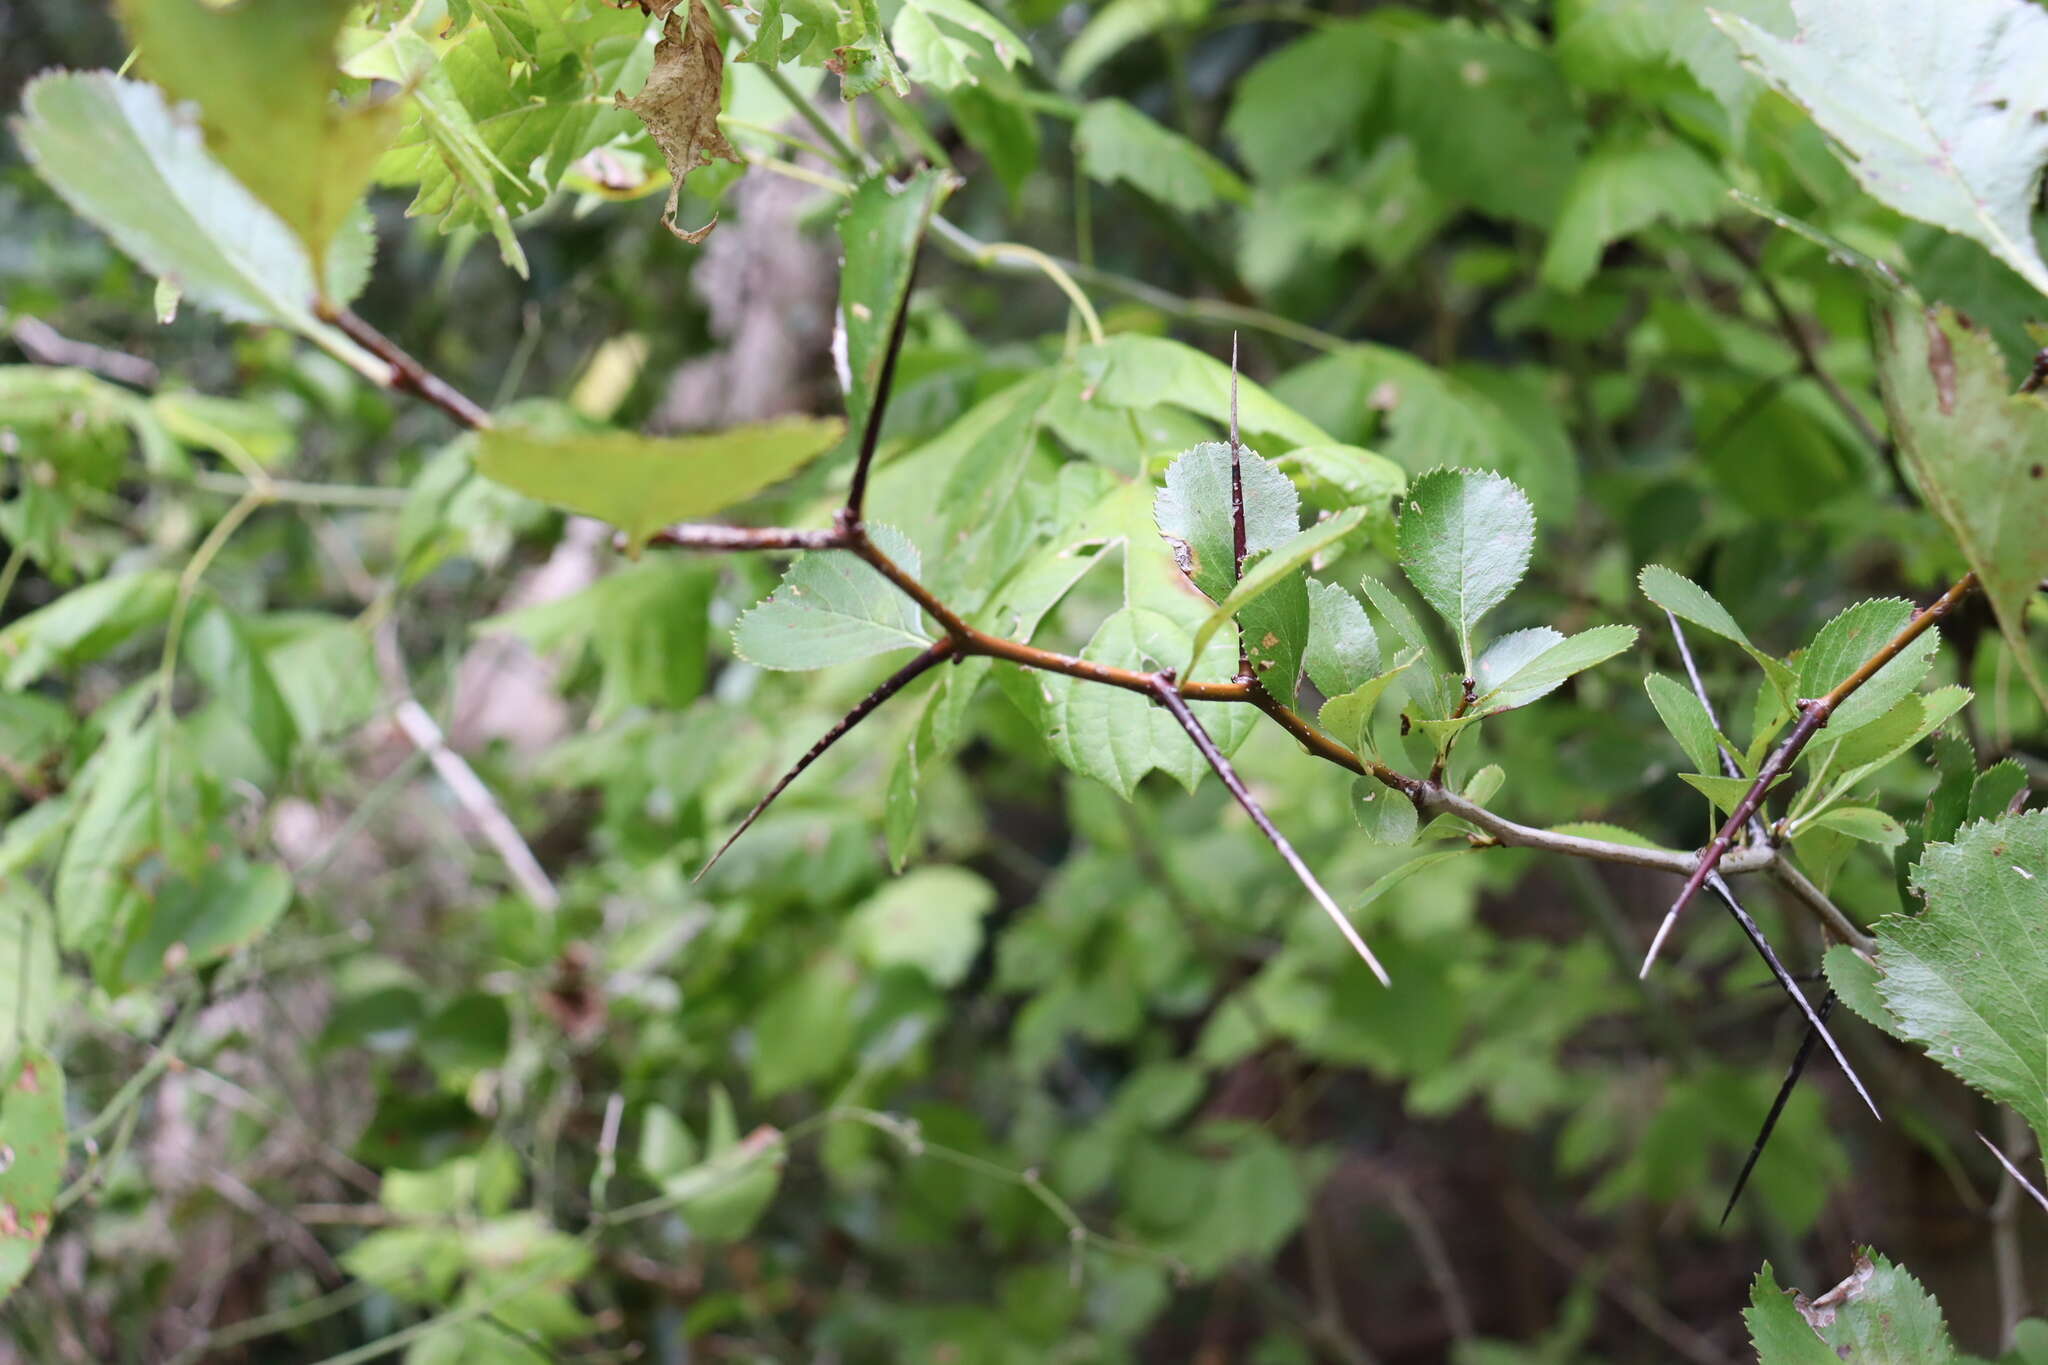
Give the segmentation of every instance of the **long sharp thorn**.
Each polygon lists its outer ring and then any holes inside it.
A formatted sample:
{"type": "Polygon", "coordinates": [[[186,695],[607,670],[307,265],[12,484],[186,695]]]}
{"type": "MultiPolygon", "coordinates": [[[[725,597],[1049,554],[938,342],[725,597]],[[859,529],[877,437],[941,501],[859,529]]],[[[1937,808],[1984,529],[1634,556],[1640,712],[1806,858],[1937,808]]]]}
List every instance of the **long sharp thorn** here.
{"type": "Polygon", "coordinates": [[[904,341],[912,287],[921,257],[924,240],[920,236],[891,326],[891,330],[867,416],[854,472],[849,487],[844,514],[855,524],[862,520],[864,498],[868,477],[878,446],[880,432],[892,389],[895,369],[904,341]]]}
{"type": "Polygon", "coordinates": [[[1231,367],[1230,431],[1231,485],[1233,524],[1234,579],[1241,576],[1247,554],[1247,523],[1242,478],[1241,447],[1238,416],[1238,335],[1233,332],[1231,367]]]}
{"type": "Polygon", "coordinates": [[[1798,1005],[1812,1027],[1816,1030],[1861,1099],[1881,1123],[1882,1115],[1857,1074],[1826,1027],[1823,1019],[1785,968],[1753,919],[1734,896],[1725,879],[1714,873],[1707,878],[1707,883],[1723,901],[1784,990],[1798,1005]]]}
{"type": "Polygon", "coordinates": [[[2048,1210],[2048,1196],[2030,1182],[2012,1161],[1987,1137],[1979,1131],[1976,1135],[1991,1152],[2011,1178],[2017,1182],[2044,1210],[2048,1210]]]}
{"type": "Polygon", "coordinates": [[[953,654],[955,645],[950,636],[936,642],[893,674],[859,702],[812,747],[767,793],[749,812],[692,880],[701,880],[735,843],[794,780],[850,730],[929,669],[953,654]]]}
{"type": "MultiPolygon", "coordinates": [[[[1763,1152],[1820,1037],[1819,1032],[1810,1024],[1804,1033],[1783,1081],[1771,1105],[1731,1191],[1720,1219],[1720,1226],[1725,1225],[1763,1152]]],[[[1830,991],[1825,994],[1817,1012],[1820,1018],[1826,1019],[1835,1002],[1836,996],[1830,991]]]]}
{"type": "Polygon", "coordinates": [[[1256,801],[1191,711],[1168,676],[1155,676],[1152,689],[1156,698],[1176,719],[1233,796],[1334,923],[1382,985],[1392,985],[1387,972],[1356,929],[1256,801]]]}

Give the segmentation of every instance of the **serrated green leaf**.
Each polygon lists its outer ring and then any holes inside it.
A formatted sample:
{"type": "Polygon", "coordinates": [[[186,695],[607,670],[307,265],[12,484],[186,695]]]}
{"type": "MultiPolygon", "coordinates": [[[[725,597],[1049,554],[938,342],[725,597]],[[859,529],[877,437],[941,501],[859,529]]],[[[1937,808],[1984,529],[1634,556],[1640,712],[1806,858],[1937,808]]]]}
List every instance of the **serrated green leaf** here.
{"type": "MultiPolygon", "coordinates": [[[[1845,680],[1900,631],[1913,614],[1913,605],[1901,599],[1873,599],[1850,607],[1828,622],[1798,657],[1797,695],[1817,699],[1845,680]]],[[[1939,634],[1927,630],[1847,698],[1828,716],[1827,729],[1837,738],[1879,719],[1903,697],[1913,692],[1928,671],[1939,646],[1939,634]]]]}
{"type": "Polygon", "coordinates": [[[119,247],[155,275],[173,281],[184,295],[234,321],[281,324],[293,328],[369,374],[384,376],[388,368],[313,314],[313,301],[320,291],[311,259],[289,228],[209,155],[189,111],[172,111],[156,87],[102,73],[55,73],[39,76],[24,91],[21,116],[10,124],[17,141],[37,170],[72,208],[107,233],[119,247]]]}
{"type": "Polygon", "coordinates": [[[1241,203],[1249,196],[1245,185],[1230,169],[1198,145],[1165,128],[1122,100],[1106,99],[1090,102],[1084,109],[1073,133],[1081,171],[1101,184],[1127,183],[1154,200],[1186,213],[1202,213],[1224,202],[1241,203]]]}
{"type": "MultiPolygon", "coordinates": [[[[1156,767],[1192,790],[1210,769],[1175,719],[1145,695],[1053,674],[1041,676],[1037,684],[1045,707],[1046,738],[1053,753],[1072,770],[1102,781],[1128,800],[1140,779],[1156,767]]],[[[1191,625],[1153,606],[1130,605],[1110,615],[1096,632],[1080,657],[1102,663],[1148,671],[1177,666],[1188,657],[1191,625]]],[[[1230,754],[1250,732],[1252,708],[1217,702],[1195,702],[1190,708],[1223,753],[1230,754]]],[[[1226,640],[1213,640],[1191,676],[1226,677],[1236,672],[1236,652],[1226,640]]]]}
{"type": "Polygon", "coordinates": [[[0,1231],[0,1298],[9,1293],[25,1279],[47,1240],[68,1157],[64,1075],[55,1059],[38,1047],[23,1050],[8,1070],[4,1090],[0,1090],[0,1146],[9,1158],[0,1173],[0,1208],[7,1213],[0,1231]]]}
{"type": "Polygon", "coordinates": [[[1737,643],[1762,668],[1779,701],[1788,709],[1800,698],[1795,674],[1788,665],[1758,649],[1719,601],[1693,581],[1661,565],[1646,565],[1637,577],[1641,591],[1652,602],[1684,620],[1737,643]]]}
{"type": "Polygon", "coordinates": [[[1572,294],[1585,286],[1597,271],[1603,252],[1613,243],[1660,221],[1688,227],[1709,224],[1727,208],[1725,178],[1691,146],[1675,139],[1626,134],[1603,143],[1579,166],[1552,229],[1538,275],[1547,286],[1572,294]]]}
{"type": "Polygon", "coordinates": [[[1376,752],[1371,726],[1378,701],[1390,683],[1420,657],[1416,651],[1409,651],[1388,670],[1369,679],[1350,691],[1330,697],[1320,709],[1318,720],[1323,729],[1361,753],[1376,752]]]}
{"type": "Polygon", "coordinates": [[[622,431],[556,433],[504,425],[479,433],[477,469],[488,478],[525,495],[612,523],[627,534],[629,546],[638,547],[663,525],[720,511],[782,480],[836,444],[845,428],[834,419],[786,418],[697,436],[646,437],[622,431]]]}
{"type": "MultiPolygon", "coordinates": [[[[2014,394],[1996,343],[1986,332],[1967,325],[1951,308],[1925,310],[1914,300],[1901,296],[1879,316],[1879,371],[1887,414],[1920,493],[1956,539],[1978,577],[2014,658],[2046,706],[2048,686],[2041,678],[2025,634],[2025,613],[2048,569],[2048,477],[2044,477],[2044,451],[2048,451],[2048,402],[2039,394],[2014,394]]],[[[2048,15],[2023,6],[2030,16],[2023,27],[2039,29],[2048,44],[2048,15]]],[[[2048,123],[2035,123],[2034,136],[2048,140],[2048,123]]],[[[1984,0],[1968,0],[1965,9],[1980,9],[1984,0]]],[[[2030,185],[2039,187],[2038,160],[2030,185]]]]}
{"type": "Polygon", "coordinates": [[[2020,0],[1963,0],[1901,6],[1888,0],[1792,0],[1800,33],[1787,40],[1732,15],[1721,21],[1725,30],[1772,85],[1807,108],[1841,148],[1842,159],[1866,190],[1901,213],[1977,239],[2043,293],[2048,293],[2048,268],[2035,245],[2032,224],[2044,163],[2048,161],[2048,103],[2034,74],[2048,65],[2048,15],[2020,0]]]}
{"type": "Polygon", "coordinates": [[[1875,926],[1880,994],[1904,1036],[1923,1045],[1938,1064],[1997,1101],[2014,1107],[2040,1134],[2048,1135],[2048,939],[2040,930],[2048,918],[2048,809],[1969,824],[1950,843],[1929,845],[1912,875],[1912,886],[1927,902],[1919,915],[1887,917],[1875,926]]]}
{"type": "Polygon", "coordinates": [[[1762,1365],[1839,1365],[1843,1360],[1871,1365],[1949,1365],[1957,1359],[1936,1301],[1904,1270],[1864,1247],[1850,1276],[1827,1292],[1809,1298],[1780,1288],[1768,1262],[1759,1272],[1744,1316],[1762,1365]]]}
{"type": "Polygon", "coordinates": [[[1483,714],[1490,715],[1525,706],[1557,689],[1571,677],[1628,649],[1636,641],[1636,627],[1621,625],[1605,625],[1549,641],[1544,648],[1512,661],[1495,655],[1501,644],[1517,635],[1526,636],[1532,632],[1516,632],[1491,646],[1475,667],[1480,697],[1475,705],[1483,714]]]}
{"type": "Polygon", "coordinates": [[[917,971],[942,990],[959,984],[982,946],[984,918],[996,906],[996,891],[984,878],[957,866],[922,867],[887,883],[856,910],[847,924],[843,940],[848,951],[875,968],[907,967],[917,971]]]}
{"type": "Polygon", "coordinates": [[[1653,706],[1666,728],[1696,770],[1714,771],[1720,763],[1717,733],[1704,705],[1690,688],[1657,672],[1645,677],[1645,687],[1653,706]]]}
{"type": "Polygon", "coordinates": [[[1506,598],[1527,570],[1535,539],[1535,520],[1526,496],[1506,477],[1482,471],[1439,469],[1415,479],[1405,497],[1396,532],[1402,568],[1417,590],[1453,627],[1468,674],[1473,664],[1472,629],[1480,618],[1506,598]]]}
{"type": "Polygon", "coordinates": [[[1222,626],[1243,613],[1245,650],[1255,672],[1275,697],[1290,701],[1298,683],[1301,661],[1310,630],[1309,608],[1302,572],[1316,557],[1353,533],[1364,522],[1364,509],[1352,508],[1307,528],[1275,548],[1263,552],[1256,563],[1247,559],[1247,572],[1196,630],[1190,658],[1197,658],[1222,626]],[[1254,619],[1250,609],[1257,603],[1272,604],[1284,584],[1299,606],[1298,624],[1294,612],[1264,613],[1272,619],[1254,619]]]}
{"type": "MultiPolygon", "coordinates": [[[[1923,741],[1964,706],[1972,696],[1967,688],[1953,685],[1923,694],[1909,694],[1880,719],[1861,728],[1839,744],[1825,746],[1814,770],[1838,773],[1830,789],[1813,804],[1817,808],[1829,805],[1923,741]]],[[[1935,839],[1943,841],[1954,834],[1954,823],[1935,839]]]]}
{"type": "Polygon", "coordinates": [[[2006,813],[2012,800],[2029,787],[2030,779],[2026,768],[2014,758],[2005,758],[1977,775],[1972,784],[1964,818],[1965,822],[1998,818],[2006,813]]]}
{"type": "Polygon", "coordinates": [[[918,248],[931,217],[952,184],[944,171],[928,167],[896,185],[885,175],[875,175],[859,183],[836,224],[843,252],[838,319],[845,341],[848,431],[858,440],[874,400],[896,315],[910,286],[918,248]]]}
{"type": "Polygon", "coordinates": [[[1399,792],[1370,777],[1361,776],[1353,780],[1351,791],[1353,816],[1366,841],[1375,845],[1404,846],[1414,843],[1418,828],[1418,815],[1412,802],[1399,792]]]}
{"type": "Polygon", "coordinates": [[[1377,637],[1362,604],[1343,586],[1310,579],[1307,584],[1310,622],[1308,642],[1304,652],[1304,665],[1308,678],[1326,698],[1336,698],[1364,684],[1380,671],[1380,652],[1377,637]]]}
{"type": "Polygon", "coordinates": [[[1346,445],[1300,446],[1275,461],[1293,475],[1305,476],[1304,488],[1326,504],[1362,507],[1376,524],[1392,525],[1392,505],[1407,485],[1406,474],[1398,464],[1382,455],[1360,447],[1346,445]]]}
{"type": "MultiPolygon", "coordinates": [[[[1081,350],[1076,362],[1097,402],[1139,411],[1163,404],[1181,408],[1227,425],[1232,411],[1232,376],[1229,366],[1187,345],[1167,338],[1122,334],[1081,350]]],[[[1240,423],[1248,444],[1267,444],[1257,438],[1269,437],[1280,447],[1332,445],[1330,435],[1254,382],[1240,377],[1236,384],[1240,423]]]]}
{"type": "MultiPolygon", "coordinates": [[[[740,617],[733,627],[734,647],[741,657],[760,667],[779,670],[818,669],[904,648],[923,648],[931,642],[918,607],[869,564],[848,550],[807,553],[794,561],[774,593],[740,617]]],[[[921,568],[916,548],[899,532],[882,524],[869,524],[869,534],[886,555],[914,576],[921,568]]]]}
{"type": "Polygon", "coordinates": [[[336,44],[349,0],[251,0],[226,8],[196,0],[120,0],[120,16],[140,55],[142,71],[173,99],[196,102],[208,146],[218,161],[298,235],[314,267],[315,279],[324,279],[330,244],[367,188],[373,166],[396,135],[404,114],[402,97],[335,102],[336,44]]]}
{"type": "MultiPolygon", "coordinates": [[[[1173,462],[1154,501],[1154,518],[1160,534],[1171,547],[1183,573],[1215,603],[1226,602],[1239,579],[1235,559],[1231,448],[1223,442],[1197,444],[1173,462]]],[[[1247,556],[1273,552],[1295,540],[1299,533],[1299,495],[1286,475],[1251,449],[1240,448],[1238,465],[1245,515],[1247,556]]]]}
{"type": "Polygon", "coordinates": [[[1823,965],[1830,987],[1858,1016],[1882,1030],[1896,1036],[1898,1025],[1885,1006],[1878,989],[1880,975],[1877,968],[1847,944],[1835,944],[1826,949],[1823,965]]]}

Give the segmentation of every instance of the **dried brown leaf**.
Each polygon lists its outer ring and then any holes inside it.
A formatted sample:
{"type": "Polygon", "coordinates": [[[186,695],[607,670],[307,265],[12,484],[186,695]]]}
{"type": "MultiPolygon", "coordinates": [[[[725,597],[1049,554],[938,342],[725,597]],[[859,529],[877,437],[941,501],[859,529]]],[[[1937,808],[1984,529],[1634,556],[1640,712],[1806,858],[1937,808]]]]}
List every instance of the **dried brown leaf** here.
{"type": "Polygon", "coordinates": [[[701,0],[669,0],[662,37],[656,48],[654,64],[642,92],[631,100],[615,93],[615,102],[639,116],[663,151],[672,180],[662,222],[676,235],[691,244],[701,242],[717,224],[717,216],[700,228],[686,231],[674,221],[680,193],[688,174],[718,158],[741,164],[742,159],[718,128],[724,59],[718,32],[701,0]]]}

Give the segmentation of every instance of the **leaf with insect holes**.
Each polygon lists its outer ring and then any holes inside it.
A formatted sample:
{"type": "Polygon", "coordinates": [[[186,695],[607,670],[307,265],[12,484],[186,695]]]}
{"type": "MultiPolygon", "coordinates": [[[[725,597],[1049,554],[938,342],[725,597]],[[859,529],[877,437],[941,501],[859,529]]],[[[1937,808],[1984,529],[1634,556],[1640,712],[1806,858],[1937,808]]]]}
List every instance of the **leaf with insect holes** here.
{"type": "Polygon", "coordinates": [[[1886,917],[1875,926],[1880,995],[1904,1036],[1924,1046],[1933,1060],[1991,1098],[2015,1109],[2048,1140],[2048,809],[1965,825],[1952,843],[1930,844],[1912,874],[1912,885],[1927,903],[1918,915],[1886,917]]]}
{"type": "Polygon", "coordinates": [[[487,478],[528,496],[611,523],[626,533],[630,547],[637,548],[664,525],[721,511],[780,481],[832,447],[844,431],[837,419],[785,418],[711,433],[672,437],[649,437],[622,431],[554,433],[508,425],[480,432],[476,469],[487,478]]]}
{"type": "Polygon", "coordinates": [[[1472,662],[1472,628],[1482,616],[1506,598],[1526,572],[1534,546],[1536,524],[1527,498],[1509,478],[1485,471],[1437,469],[1414,480],[1405,496],[1396,534],[1402,568],[1419,593],[1454,627],[1468,672],[1472,662]]]}
{"type": "Polygon", "coordinates": [[[1811,1297],[1781,1289],[1768,1262],[1758,1273],[1744,1317],[1761,1365],[1840,1365],[1844,1361],[1870,1365],[1950,1365],[1958,1360],[1936,1301],[1904,1270],[1864,1247],[1850,1276],[1827,1292],[1811,1297]]]}
{"type": "MultiPolygon", "coordinates": [[[[1800,697],[1819,698],[1847,679],[1907,624],[1915,609],[1903,599],[1872,599],[1848,608],[1829,621],[1798,657],[1797,691],[1800,697]]],[[[1925,631],[1837,706],[1826,722],[1830,738],[1837,740],[1882,716],[1917,687],[1930,668],[1940,643],[1937,631],[1925,631]]]]}
{"type": "Polygon", "coordinates": [[[1966,324],[1951,308],[1928,310],[1902,297],[1881,314],[1877,332],[1880,378],[1887,415],[1918,490],[1956,539],[1977,575],[2014,659],[2046,705],[2048,692],[2025,636],[2026,612],[2048,570],[2048,403],[2040,393],[2012,394],[2004,362],[1990,334],[1966,324]]]}
{"type": "Polygon", "coordinates": [[[1310,612],[1309,638],[1304,654],[1304,666],[1309,679],[1327,699],[1352,691],[1379,672],[1380,656],[1378,640],[1365,610],[1355,597],[1341,586],[1310,579],[1307,584],[1310,612]]]}
{"type": "MultiPolygon", "coordinates": [[[[918,607],[876,569],[849,550],[828,550],[799,556],[771,595],[739,618],[732,627],[735,651],[756,666],[777,670],[818,669],[900,649],[925,647],[931,642],[918,607]]],[[[874,544],[907,572],[915,576],[921,567],[917,550],[900,532],[879,523],[867,527],[874,544]]]]}
{"type": "Polygon", "coordinates": [[[1190,658],[1198,657],[1219,629],[1235,617],[1242,617],[1246,653],[1256,673],[1276,698],[1291,702],[1299,676],[1302,656],[1310,628],[1310,610],[1303,571],[1317,555],[1338,544],[1363,523],[1366,510],[1353,507],[1304,530],[1270,552],[1264,552],[1254,565],[1249,558],[1245,575],[1197,629],[1190,658]],[[1287,598],[1286,610],[1263,613],[1268,619],[1255,619],[1253,608],[1287,598]]]}
{"type": "Polygon", "coordinates": [[[1763,669],[1777,698],[1789,709],[1799,697],[1795,674],[1785,663],[1758,649],[1723,605],[1698,584],[1668,568],[1654,564],[1643,567],[1638,578],[1640,590],[1653,603],[1676,616],[1738,644],[1763,669]]]}
{"type": "MultiPolygon", "coordinates": [[[[1621,625],[1607,625],[1592,628],[1569,637],[1552,639],[1544,648],[1514,662],[1512,669],[1505,658],[1496,660],[1492,669],[1487,666],[1500,642],[1481,659],[1476,671],[1479,693],[1476,709],[1487,715],[1526,706],[1555,690],[1570,678],[1628,649],[1636,641],[1636,627],[1621,625]]],[[[1535,632],[1516,632],[1503,640],[1535,632]]]]}
{"type": "MultiPolygon", "coordinates": [[[[1154,518],[1160,534],[1171,547],[1183,573],[1212,601],[1220,603],[1229,597],[1238,579],[1235,558],[1231,447],[1224,442],[1203,442],[1184,453],[1170,465],[1154,503],[1154,518]]],[[[1294,539],[1299,531],[1299,495],[1285,473],[1249,449],[1240,448],[1239,469],[1246,525],[1246,555],[1274,550],[1294,539]]]]}
{"type": "Polygon", "coordinates": [[[2048,65],[2048,15],[2024,0],[1793,0],[1799,36],[1781,38],[1741,18],[1723,17],[1721,25],[1771,85],[1806,107],[1841,149],[1845,163],[1869,193],[1899,212],[1981,242],[2037,290],[2048,293],[2048,267],[2034,242],[2033,221],[2048,152],[2048,96],[2039,75],[2048,65]]]}

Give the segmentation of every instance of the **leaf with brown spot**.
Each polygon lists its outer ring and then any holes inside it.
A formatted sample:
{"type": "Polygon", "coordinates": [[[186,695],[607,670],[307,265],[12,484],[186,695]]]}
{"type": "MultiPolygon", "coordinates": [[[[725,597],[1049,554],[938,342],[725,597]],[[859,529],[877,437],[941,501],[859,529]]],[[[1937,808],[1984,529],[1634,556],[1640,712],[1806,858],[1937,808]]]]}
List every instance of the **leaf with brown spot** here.
{"type": "Polygon", "coordinates": [[[2048,480],[2034,478],[2031,470],[2048,456],[2048,400],[2035,393],[2012,393],[2003,358],[1988,333],[1972,327],[1950,307],[1923,310],[1917,300],[1902,296],[1880,313],[1879,354],[1884,401],[1892,429],[1920,495],[1947,526],[1978,576],[2014,658],[2044,701],[2048,693],[2023,633],[2028,603],[2048,571],[2048,480]]]}
{"type": "Polygon", "coordinates": [[[685,242],[699,243],[717,226],[717,215],[702,227],[687,231],[675,223],[680,193],[689,173],[717,159],[744,163],[716,125],[720,110],[724,59],[717,30],[700,0],[669,0],[662,37],[656,48],[654,65],[640,94],[630,99],[615,93],[615,103],[639,116],[663,151],[672,178],[663,216],[664,225],[685,242]]]}

